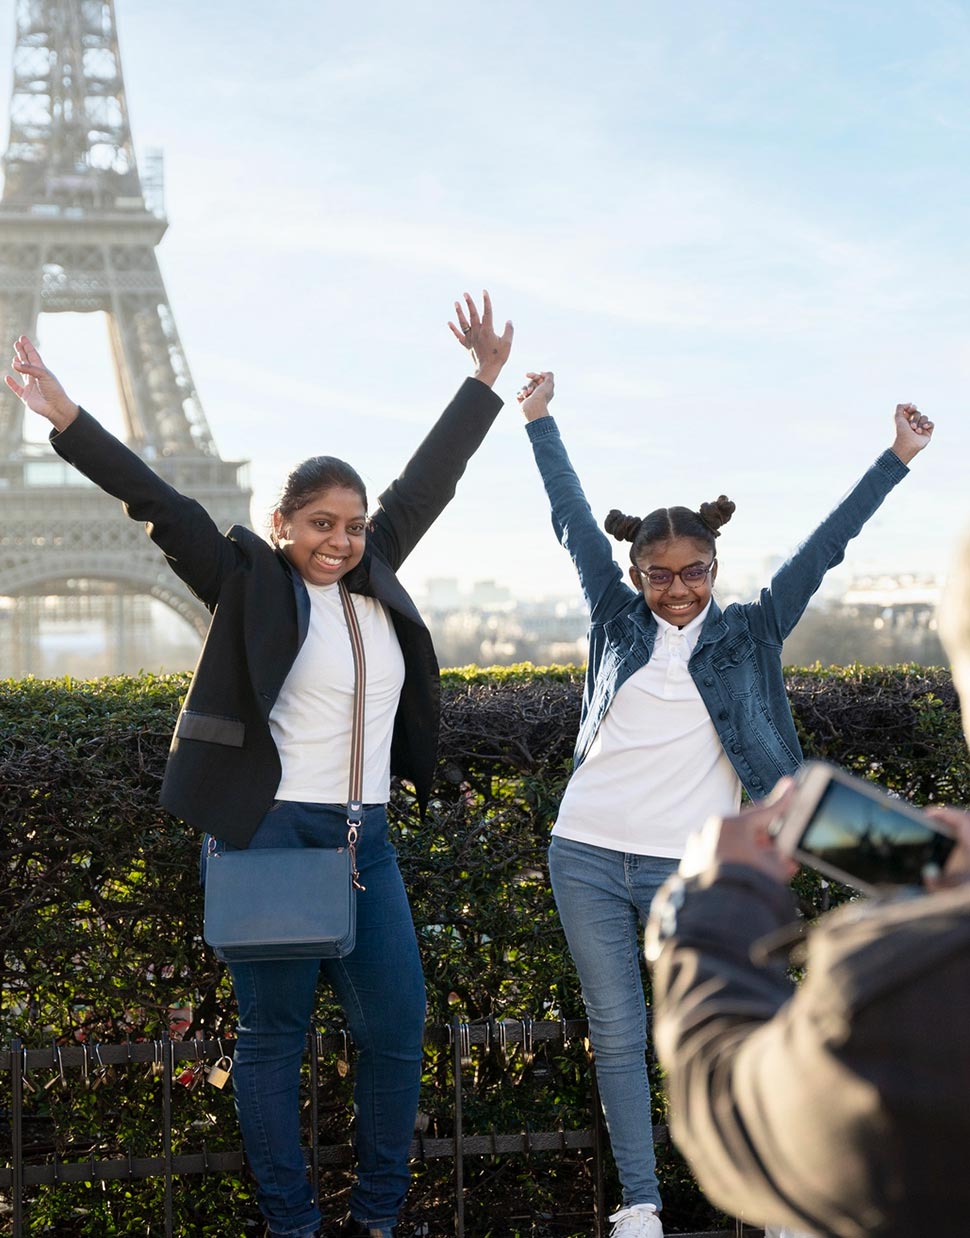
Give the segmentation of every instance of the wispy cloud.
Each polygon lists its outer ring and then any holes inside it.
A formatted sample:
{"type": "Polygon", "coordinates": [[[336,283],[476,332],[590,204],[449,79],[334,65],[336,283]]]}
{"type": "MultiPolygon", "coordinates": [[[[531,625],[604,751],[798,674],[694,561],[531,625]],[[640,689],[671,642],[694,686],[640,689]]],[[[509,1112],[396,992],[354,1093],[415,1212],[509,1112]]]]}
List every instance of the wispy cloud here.
{"type": "Polygon", "coordinates": [[[755,331],[772,333],[832,327],[833,316],[853,320],[864,303],[867,313],[894,319],[915,309],[924,297],[910,264],[889,238],[871,241],[822,227],[818,221],[790,213],[723,182],[709,183],[703,195],[689,175],[683,190],[653,196],[648,229],[628,216],[609,220],[610,228],[534,230],[524,218],[499,221],[454,219],[442,213],[426,221],[390,207],[383,211],[318,207],[314,202],[290,203],[282,221],[267,235],[259,207],[212,230],[212,244],[227,247],[261,245],[288,262],[310,253],[359,258],[390,267],[448,270],[461,282],[470,270],[490,271],[493,284],[524,293],[537,301],[634,326],[691,330],[713,327],[728,334],[755,331]],[[717,200],[719,210],[692,210],[692,199],[717,200]],[[693,215],[694,230],[684,232],[684,213],[693,215]]]}

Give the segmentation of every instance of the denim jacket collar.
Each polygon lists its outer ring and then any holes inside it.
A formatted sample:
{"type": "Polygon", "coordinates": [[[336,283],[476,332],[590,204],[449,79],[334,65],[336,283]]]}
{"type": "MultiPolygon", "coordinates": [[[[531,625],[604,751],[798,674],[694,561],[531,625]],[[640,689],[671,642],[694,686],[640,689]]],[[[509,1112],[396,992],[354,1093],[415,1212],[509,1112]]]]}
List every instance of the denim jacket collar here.
{"type": "Polygon", "coordinates": [[[710,607],[694,650],[695,654],[707,644],[711,644],[721,639],[728,631],[728,625],[716,600],[712,598],[710,607]]]}

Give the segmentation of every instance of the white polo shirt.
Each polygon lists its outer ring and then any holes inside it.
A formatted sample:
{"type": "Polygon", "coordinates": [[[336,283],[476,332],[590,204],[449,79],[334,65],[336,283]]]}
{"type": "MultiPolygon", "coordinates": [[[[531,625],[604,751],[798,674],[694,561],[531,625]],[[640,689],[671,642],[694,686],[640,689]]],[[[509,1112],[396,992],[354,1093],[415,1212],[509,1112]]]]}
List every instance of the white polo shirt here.
{"type": "Polygon", "coordinates": [[[654,614],[658,630],[651,660],[625,681],[610,704],[585,759],[569,780],[552,834],[625,853],[681,858],[686,840],[710,815],[733,815],[740,806],[741,786],[687,667],[710,606],[681,630],[654,614]]]}

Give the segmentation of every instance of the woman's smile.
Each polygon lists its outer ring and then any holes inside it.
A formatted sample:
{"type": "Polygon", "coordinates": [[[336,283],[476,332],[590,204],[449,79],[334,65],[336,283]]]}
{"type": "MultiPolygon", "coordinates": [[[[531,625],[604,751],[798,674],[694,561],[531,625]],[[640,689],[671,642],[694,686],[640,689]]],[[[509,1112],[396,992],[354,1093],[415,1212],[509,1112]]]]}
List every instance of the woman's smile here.
{"type": "Polygon", "coordinates": [[[366,544],[367,517],[361,496],[351,488],[334,486],[322,491],[285,520],[278,511],[274,516],[274,527],[278,545],[290,563],[309,584],[333,584],[361,562],[366,544]]]}

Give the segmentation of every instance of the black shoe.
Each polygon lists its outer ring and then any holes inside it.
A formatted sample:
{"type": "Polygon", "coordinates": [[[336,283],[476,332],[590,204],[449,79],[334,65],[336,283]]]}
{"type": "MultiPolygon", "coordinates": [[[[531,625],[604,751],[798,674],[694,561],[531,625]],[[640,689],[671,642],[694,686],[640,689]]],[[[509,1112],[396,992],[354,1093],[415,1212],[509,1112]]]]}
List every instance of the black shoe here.
{"type": "Polygon", "coordinates": [[[341,1238],[397,1238],[397,1224],[389,1226],[370,1227],[348,1213],[338,1231],[341,1238]]]}

